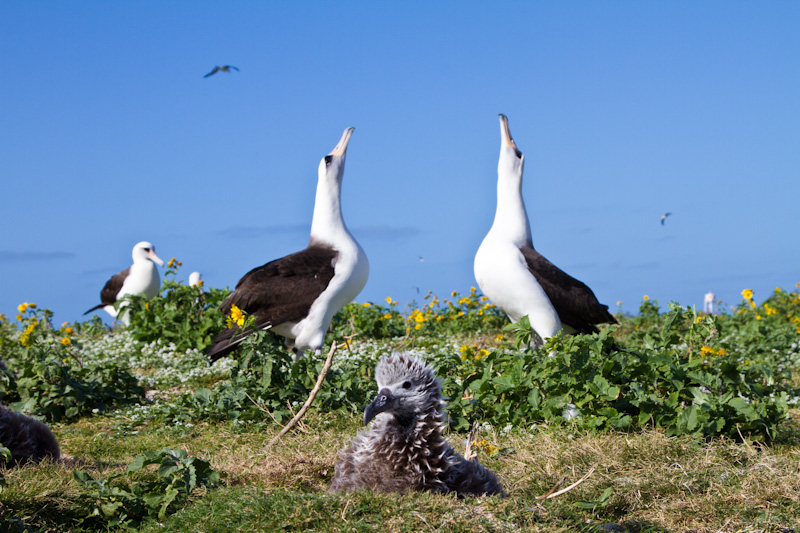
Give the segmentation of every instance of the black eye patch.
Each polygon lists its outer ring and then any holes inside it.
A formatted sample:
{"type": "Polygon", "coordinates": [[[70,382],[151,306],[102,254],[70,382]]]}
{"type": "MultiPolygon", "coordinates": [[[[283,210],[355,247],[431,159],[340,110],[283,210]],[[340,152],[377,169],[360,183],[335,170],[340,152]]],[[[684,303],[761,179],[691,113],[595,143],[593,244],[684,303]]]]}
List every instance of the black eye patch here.
{"type": "Polygon", "coordinates": [[[327,167],[328,166],[332,163],[333,157],[332,155],[328,155],[324,157],[325,161],[327,167]]]}

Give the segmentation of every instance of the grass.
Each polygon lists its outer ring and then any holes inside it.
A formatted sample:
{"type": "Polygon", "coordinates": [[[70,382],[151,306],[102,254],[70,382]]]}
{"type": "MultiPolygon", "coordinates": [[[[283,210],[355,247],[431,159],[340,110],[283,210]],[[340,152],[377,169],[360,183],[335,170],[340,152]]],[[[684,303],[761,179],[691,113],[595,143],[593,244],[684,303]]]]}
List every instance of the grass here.
{"type": "MultiPolygon", "coordinates": [[[[76,324],[75,351],[85,362],[103,360],[115,370],[130,370],[148,390],[146,402],[114,411],[82,412],[82,417],[51,425],[64,455],[61,461],[5,470],[6,485],[0,493],[0,532],[86,532],[106,529],[104,521],[91,515],[94,504],[87,490],[72,479],[77,468],[97,479],[126,474],[127,466],[141,453],[166,447],[185,449],[190,456],[208,460],[221,477],[217,487],[195,489],[188,504],[161,519],[143,522],[140,531],[379,531],[383,533],[427,531],[555,531],[800,532],[800,424],[800,410],[791,409],[787,420],[776,418],[777,431],[771,426],[768,445],[746,434],[705,439],[697,435],[670,436],[662,429],[638,429],[634,431],[596,431],[575,423],[485,424],[478,438],[488,443],[479,450],[478,460],[499,475],[508,498],[466,498],[430,493],[384,494],[329,494],[337,454],[362,427],[361,413],[343,408],[325,412],[313,407],[300,424],[271,447],[267,445],[280,428],[266,412],[251,409],[247,415],[223,422],[230,409],[213,419],[203,410],[181,418],[178,400],[183,392],[233,381],[230,357],[208,367],[202,349],[179,350],[152,340],[135,341],[132,329],[109,333],[96,323],[76,324]],[[583,482],[549,500],[540,498],[577,482],[592,472],[583,482]]],[[[477,319],[484,305],[472,290],[465,303],[424,315],[431,334],[415,336],[403,316],[378,306],[353,306],[351,320],[333,331],[341,339],[355,334],[354,343],[336,354],[334,367],[353,380],[350,387],[366,394],[377,357],[401,346],[421,355],[462,362],[454,375],[500,362],[513,337],[497,320],[486,328],[457,330],[458,320],[477,319]],[[476,365],[459,347],[474,345],[493,354],[476,365]],[[368,334],[406,330],[406,337],[368,334]],[[360,378],[348,372],[362,370],[360,378]]],[[[800,383],[796,367],[800,358],[800,296],[791,292],[791,302],[777,314],[772,310],[783,304],[776,296],[759,308],[747,300],[734,315],[725,318],[725,335],[717,340],[717,330],[692,334],[682,330],[678,339],[664,341],[700,358],[707,343],[716,354],[706,359],[708,365],[720,365],[720,352],[732,352],[725,360],[762,385],[781,373],[753,373],[753,367],[794,369],[793,387],[800,383]]],[[[638,317],[624,317],[612,340],[621,343],[639,335],[640,349],[663,354],[666,348],[651,348],[667,329],[656,305],[645,301],[638,317]]],[[[0,322],[0,340],[6,350],[18,349],[17,357],[3,356],[20,366],[29,352],[21,352],[18,326],[0,322]]],[[[128,475],[133,483],[152,479],[155,466],[128,475]]],[[[456,450],[464,452],[466,434],[452,432],[447,435],[456,450]]],[[[796,394],[789,405],[796,407],[800,398],[796,394]]],[[[560,367],[553,378],[563,380],[560,367]]]]}
{"type": "MultiPolygon", "coordinates": [[[[329,494],[326,489],[333,474],[336,455],[359,428],[359,417],[345,413],[321,413],[311,410],[302,431],[291,432],[272,448],[264,448],[279,427],[259,423],[247,429],[231,423],[202,423],[192,427],[166,428],[143,424],[137,433],[121,438],[109,417],[97,417],[53,428],[66,454],[81,450],[57,464],[28,466],[6,472],[8,485],[0,497],[0,523],[7,530],[68,531],[97,530],[96,522],[79,523],[90,511],[90,504],[72,479],[71,470],[79,467],[97,478],[121,472],[142,451],[168,446],[186,449],[192,455],[208,459],[223,476],[219,487],[195,494],[193,503],[162,521],[144,524],[143,531],[228,531],[233,527],[238,530],[345,531],[565,531],[613,523],[627,531],[790,531],[800,527],[800,448],[796,445],[797,426],[787,425],[772,446],[721,439],[705,442],[689,437],[667,437],[657,429],[635,433],[585,433],[569,427],[534,426],[524,431],[483,431],[480,437],[504,451],[492,457],[481,454],[479,460],[498,473],[509,496],[505,498],[458,499],[451,495],[421,494],[329,494]],[[545,501],[536,500],[561,482],[565,487],[581,478],[595,465],[597,470],[583,483],[565,494],[545,501]],[[608,487],[612,494],[606,502],[597,502],[608,487]]],[[[465,435],[450,434],[453,445],[462,450],[465,435]]]]}

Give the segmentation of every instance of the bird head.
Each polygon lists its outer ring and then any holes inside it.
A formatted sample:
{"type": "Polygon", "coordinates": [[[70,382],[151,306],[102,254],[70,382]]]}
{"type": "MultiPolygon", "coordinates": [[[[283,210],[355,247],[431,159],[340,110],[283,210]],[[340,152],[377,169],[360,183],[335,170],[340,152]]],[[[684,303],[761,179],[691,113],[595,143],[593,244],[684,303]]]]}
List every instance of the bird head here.
{"type": "Polygon", "coordinates": [[[498,176],[509,176],[521,180],[524,166],[524,155],[517,147],[510,133],[507,116],[499,114],[501,133],[501,146],[500,155],[498,163],[498,176]]]}
{"type": "Polygon", "coordinates": [[[432,368],[423,362],[404,353],[394,353],[390,356],[381,359],[376,367],[375,375],[379,390],[377,397],[366,407],[364,414],[364,424],[368,424],[376,415],[386,412],[392,414],[402,425],[407,425],[421,414],[435,412],[442,407],[441,387],[432,368]]]}
{"type": "Polygon", "coordinates": [[[149,242],[143,241],[136,244],[133,249],[132,254],[134,262],[145,260],[150,260],[158,264],[163,267],[164,263],[156,254],[154,246],[149,242]]]}
{"type": "Polygon", "coordinates": [[[344,171],[345,157],[349,141],[354,130],[354,127],[348,127],[344,132],[340,140],[333,150],[321,160],[318,171],[320,180],[332,180],[340,184],[344,171]]]}

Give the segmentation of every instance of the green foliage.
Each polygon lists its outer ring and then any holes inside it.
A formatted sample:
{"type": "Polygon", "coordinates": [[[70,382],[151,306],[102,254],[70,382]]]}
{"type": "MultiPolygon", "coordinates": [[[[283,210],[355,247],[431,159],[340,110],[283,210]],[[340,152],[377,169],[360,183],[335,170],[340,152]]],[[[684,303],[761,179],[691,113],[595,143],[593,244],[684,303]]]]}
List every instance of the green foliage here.
{"type": "MultiPolygon", "coordinates": [[[[10,450],[4,446],[0,442],[0,466],[4,466],[7,464],[11,463],[13,458],[10,450]]],[[[4,487],[5,489],[7,482],[3,474],[3,470],[0,468],[0,492],[1,494],[4,487]]]]}
{"type": "Polygon", "coordinates": [[[160,339],[168,343],[172,341],[180,352],[192,348],[203,351],[212,344],[214,336],[224,328],[225,318],[218,308],[230,291],[211,288],[205,292],[201,286],[188,286],[174,279],[180,265],[173,258],[163,280],[160,295],[148,300],[142,295],[132,295],[125,298],[130,310],[130,329],[135,339],[141,342],[151,342],[160,339]]]}
{"type": "Polygon", "coordinates": [[[90,518],[98,519],[109,525],[135,530],[146,518],[163,520],[167,515],[186,503],[193,490],[200,486],[211,487],[219,481],[219,474],[212,469],[207,461],[188,456],[187,451],[166,449],[156,451],[149,451],[138,456],[127,468],[127,474],[113,475],[106,479],[95,479],[81,470],[72,471],[74,480],[90,491],[89,496],[93,506],[90,518]],[[158,465],[156,472],[156,480],[131,482],[129,474],[141,471],[149,465],[158,465]]]}
{"type": "MultiPolygon", "coordinates": [[[[611,335],[617,327],[611,327],[595,335],[555,336],[542,349],[517,353],[501,350],[483,350],[481,355],[462,349],[462,360],[453,357],[438,361],[446,395],[452,398],[449,406],[451,422],[457,429],[466,430],[474,419],[487,420],[494,424],[523,424],[542,420],[552,423],[565,423],[565,409],[574,404],[580,414],[575,423],[587,428],[606,429],[629,429],[652,424],[666,429],[668,434],[725,435],[736,437],[740,431],[770,439],[778,423],[786,417],[789,399],[798,392],[790,385],[790,374],[771,364],[752,364],[737,353],[733,354],[724,348],[711,348],[708,344],[720,334],[720,319],[710,316],[700,317],[691,309],[672,305],[658,329],[637,330],[627,338],[625,347],[620,346],[611,335]]],[[[530,340],[528,328],[520,327],[517,345],[526,345],[530,340]]]]}
{"type": "MultiPolygon", "coordinates": [[[[306,400],[321,371],[324,358],[310,354],[294,362],[294,355],[288,352],[279,338],[266,331],[256,331],[241,343],[236,353],[237,361],[232,371],[230,380],[218,384],[214,389],[202,388],[182,395],[171,402],[154,408],[153,414],[166,420],[185,422],[205,419],[262,421],[266,418],[282,423],[293,416],[293,412],[306,400]]],[[[355,364],[329,370],[324,384],[314,402],[319,409],[332,410],[345,408],[356,411],[361,409],[374,389],[371,366],[355,364]]]]}
{"type": "Polygon", "coordinates": [[[11,403],[15,410],[31,412],[50,421],[71,420],[92,412],[104,411],[114,406],[141,400],[145,392],[132,375],[109,364],[84,364],[75,357],[78,348],[71,338],[74,329],[65,325],[58,331],[54,331],[49,320],[52,313],[26,304],[26,309],[21,310],[19,321],[24,327],[17,341],[5,353],[8,369],[0,369],[0,398],[5,403],[11,403]]]}
{"type": "Polygon", "coordinates": [[[430,292],[424,298],[424,302],[420,305],[413,301],[409,304],[407,312],[401,313],[397,308],[398,303],[387,296],[386,300],[388,307],[379,304],[367,303],[350,303],[331,321],[335,340],[342,340],[353,337],[367,337],[375,339],[384,339],[402,336],[441,336],[497,329],[504,326],[508,321],[505,315],[501,312],[473,287],[467,296],[462,296],[456,290],[451,293],[453,300],[447,299],[441,300],[430,292]]]}

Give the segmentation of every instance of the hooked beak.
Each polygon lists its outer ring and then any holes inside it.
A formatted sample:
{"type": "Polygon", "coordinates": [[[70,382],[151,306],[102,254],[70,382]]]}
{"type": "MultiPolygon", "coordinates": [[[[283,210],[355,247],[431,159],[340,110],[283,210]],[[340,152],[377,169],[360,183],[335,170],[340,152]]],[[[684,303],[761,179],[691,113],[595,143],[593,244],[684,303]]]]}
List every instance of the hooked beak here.
{"type": "Polygon", "coordinates": [[[502,144],[509,147],[513,148],[519,157],[521,153],[518,149],[511,135],[508,123],[508,120],[506,116],[502,114],[499,114],[500,123],[501,127],[501,136],[502,144]]]}
{"type": "Polygon", "coordinates": [[[148,258],[149,259],[163,267],[164,265],[164,261],[157,256],[154,250],[155,249],[151,249],[147,256],[148,258]]]}
{"type": "Polygon", "coordinates": [[[391,392],[388,388],[384,388],[379,392],[377,396],[366,408],[364,412],[364,424],[366,425],[378,414],[393,408],[397,405],[397,398],[393,396],[391,392]]]}
{"type": "Polygon", "coordinates": [[[339,142],[329,154],[330,155],[340,156],[345,155],[349,141],[354,129],[353,127],[348,127],[344,132],[339,142]]]}

